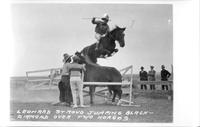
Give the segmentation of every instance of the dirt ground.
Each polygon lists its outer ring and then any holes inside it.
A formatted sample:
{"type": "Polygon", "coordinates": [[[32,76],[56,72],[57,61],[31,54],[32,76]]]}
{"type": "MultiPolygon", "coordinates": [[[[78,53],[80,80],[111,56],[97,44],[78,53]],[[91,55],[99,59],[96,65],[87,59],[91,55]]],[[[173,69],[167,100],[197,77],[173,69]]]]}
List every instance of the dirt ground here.
{"type": "MultiPolygon", "coordinates": [[[[10,111],[10,116],[11,120],[18,121],[71,121],[94,122],[143,122],[149,122],[160,123],[164,122],[168,123],[173,122],[173,100],[168,100],[166,95],[162,94],[151,93],[135,94],[134,99],[133,97],[134,103],[132,106],[118,106],[114,105],[109,102],[105,102],[104,98],[99,97],[95,96],[95,104],[90,106],[90,107],[73,109],[73,108],[65,106],[53,106],[52,104],[59,101],[58,100],[59,93],[58,89],[50,90],[28,90],[22,85],[13,85],[11,88],[10,111]]],[[[85,97],[84,100],[86,105],[89,105],[89,97],[85,97]]],[[[128,98],[124,96],[123,98],[128,98]]]]}

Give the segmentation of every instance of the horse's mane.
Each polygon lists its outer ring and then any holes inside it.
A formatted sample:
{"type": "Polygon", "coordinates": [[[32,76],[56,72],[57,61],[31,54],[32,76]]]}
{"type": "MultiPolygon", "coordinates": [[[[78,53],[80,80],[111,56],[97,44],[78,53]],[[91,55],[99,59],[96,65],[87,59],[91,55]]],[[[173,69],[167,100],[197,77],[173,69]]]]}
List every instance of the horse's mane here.
{"type": "Polygon", "coordinates": [[[117,30],[118,29],[120,29],[120,27],[116,25],[115,27],[110,30],[110,32],[111,34],[117,30]]]}
{"type": "Polygon", "coordinates": [[[84,56],[85,60],[85,61],[88,65],[99,66],[101,66],[99,64],[92,62],[92,61],[88,56],[89,55],[84,56]]]}
{"type": "Polygon", "coordinates": [[[86,65],[87,64],[91,66],[99,67],[104,68],[113,68],[115,67],[103,66],[102,66],[96,63],[92,62],[88,56],[83,57],[85,58],[86,65]]]}

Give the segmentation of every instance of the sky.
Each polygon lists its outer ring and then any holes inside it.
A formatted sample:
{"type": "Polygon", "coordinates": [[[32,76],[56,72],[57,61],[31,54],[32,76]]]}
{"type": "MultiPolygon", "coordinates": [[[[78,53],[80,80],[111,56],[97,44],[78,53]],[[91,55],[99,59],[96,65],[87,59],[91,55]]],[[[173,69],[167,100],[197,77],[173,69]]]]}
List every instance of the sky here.
{"type": "Polygon", "coordinates": [[[172,5],[168,4],[85,4],[49,3],[16,3],[11,5],[12,19],[12,24],[14,39],[14,59],[12,76],[24,76],[26,71],[62,67],[62,61],[64,53],[74,54],[76,51],[80,51],[85,47],[95,42],[94,31],[95,26],[90,21],[83,18],[100,17],[105,13],[108,13],[111,20],[109,24],[112,29],[116,25],[127,28],[125,31],[125,48],[120,48],[117,42],[118,53],[111,57],[106,59],[98,59],[98,64],[106,66],[112,66],[121,69],[130,65],[133,65],[133,73],[138,74],[142,65],[148,72],[150,64],[156,67],[155,68],[156,72],[160,73],[160,67],[163,63],[167,69],[171,71],[171,66],[173,63],[173,26],[172,5]]]}

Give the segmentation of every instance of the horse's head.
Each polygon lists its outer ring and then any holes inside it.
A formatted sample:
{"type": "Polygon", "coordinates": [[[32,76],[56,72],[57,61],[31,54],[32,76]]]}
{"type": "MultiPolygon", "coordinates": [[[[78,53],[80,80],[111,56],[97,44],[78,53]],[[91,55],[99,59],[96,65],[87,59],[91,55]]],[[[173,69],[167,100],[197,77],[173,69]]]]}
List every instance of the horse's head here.
{"type": "Polygon", "coordinates": [[[119,42],[120,47],[124,47],[125,46],[125,42],[124,37],[125,36],[124,32],[126,28],[124,27],[125,28],[121,28],[117,26],[110,32],[112,36],[115,40],[119,42]]]}
{"type": "Polygon", "coordinates": [[[75,51],[75,54],[78,58],[79,56],[79,62],[80,64],[84,64],[89,65],[98,66],[98,64],[97,64],[92,61],[91,60],[86,54],[86,56],[82,53],[77,51],[76,53],[75,51]]]}
{"type": "Polygon", "coordinates": [[[81,53],[77,51],[76,53],[75,51],[75,55],[79,58],[79,63],[81,64],[85,64],[86,62],[85,57],[81,54],[83,53],[81,53]]]}

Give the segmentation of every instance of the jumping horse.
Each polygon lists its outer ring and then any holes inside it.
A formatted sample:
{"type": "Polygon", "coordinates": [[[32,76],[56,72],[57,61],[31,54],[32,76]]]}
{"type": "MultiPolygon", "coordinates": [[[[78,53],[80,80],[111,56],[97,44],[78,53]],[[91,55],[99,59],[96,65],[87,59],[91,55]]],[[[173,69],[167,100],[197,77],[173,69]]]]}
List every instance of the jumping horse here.
{"type": "Polygon", "coordinates": [[[97,63],[97,58],[105,58],[105,56],[109,57],[113,54],[119,51],[117,50],[119,49],[114,48],[116,47],[115,41],[117,41],[119,43],[120,47],[124,47],[125,45],[124,36],[125,36],[124,32],[126,28],[121,28],[117,26],[114,29],[109,32],[103,37],[100,39],[99,46],[98,50],[95,50],[96,46],[96,43],[93,44],[84,48],[81,52],[84,56],[88,56],[91,60],[93,63],[97,63]]]}
{"type": "MultiPolygon", "coordinates": [[[[83,62],[86,66],[86,71],[84,73],[84,81],[87,82],[122,82],[122,77],[120,73],[116,68],[112,67],[102,66],[95,64],[88,63],[85,59],[85,57],[80,54],[82,53],[77,52],[74,54],[80,58],[80,63],[83,64],[83,62]]],[[[109,85],[107,86],[110,92],[111,90],[114,94],[112,100],[112,102],[115,102],[116,95],[118,95],[119,99],[118,103],[119,105],[122,93],[122,90],[120,85],[109,85]]],[[[97,87],[94,85],[89,85],[89,91],[90,99],[90,103],[93,104],[94,102],[95,88],[97,87]]]]}

